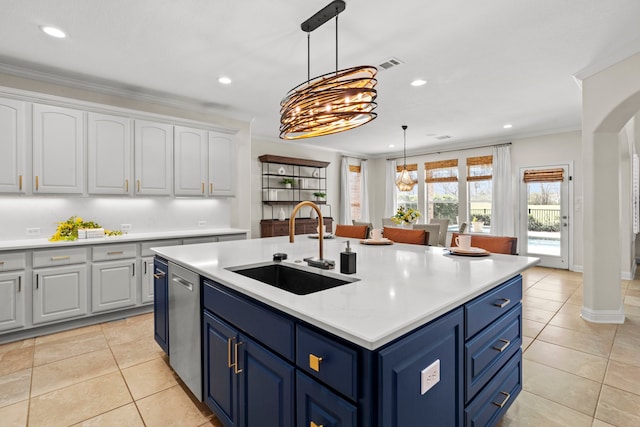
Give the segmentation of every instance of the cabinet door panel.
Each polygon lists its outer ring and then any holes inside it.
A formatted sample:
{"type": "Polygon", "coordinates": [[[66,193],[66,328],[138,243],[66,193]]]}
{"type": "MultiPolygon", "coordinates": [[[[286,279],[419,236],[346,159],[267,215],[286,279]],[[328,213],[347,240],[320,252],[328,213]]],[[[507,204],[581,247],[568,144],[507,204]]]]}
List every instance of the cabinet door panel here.
{"type": "Polygon", "coordinates": [[[94,113],[88,113],[88,176],[89,194],[130,194],[131,190],[130,174],[131,170],[131,120],[127,118],[94,113]]]}
{"type": "Polygon", "coordinates": [[[23,272],[15,272],[11,273],[0,273],[0,331],[23,327],[25,323],[24,318],[25,291],[24,284],[25,276],[23,272]]]}
{"type": "Polygon", "coordinates": [[[84,192],[83,179],[83,163],[84,131],[83,112],[65,108],[34,104],[33,109],[33,157],[34,193],[60,193],[75,194],[84,192]]]}
{"type": "Polygon", "coordinates": [[[209,132],[209,189],[210,195],[217,196],[233,196],[235,191],[234,185],[235,157],[235,149],[232,136],[213,132],[209,132]]]}
{"type": "Polygon", "coordinates": [[[155,259],[153,272],[154,282],[154,339],[167,355],[169,351],[170,339],[168,329],[168,265],[158,259],[155,259]]]}
{"type": "Polygon", "coordinates": [[[381,377],[379,387],[382,392],[382,427],[411,427],[422,425],[426,419],[434,425],[451,426],[461,426],[463,413],[463,310],[459,308],[385,349],[379,353],[380,373],[381,377]],[[421,372],[437,360],[440,360],[440,380],[423,394],[421,392],[421,372]]]}
{"type": "Polygon", "coordinates": [[[153,274],[154,270],[154,257],[142,257],[141,260],[142,271],[141,274],[141,301],[143,304],[153,302],[154,298],[154,278],[153,274]]]}
{"type": "Polygon", "coordinates": [[[238,357],[233,351],[238,337],[236,330],[218,318],[205,311],[203,317],[203,349],[204,355],[203,359],[204,397],[206,404],[227,427],[236,426],[238,419],[237,379],[233,368],[228,366],[238,357]]]}
{"type": "Polygon", "coordinates": [[[136,300],[135,283],[135,260],[125,260],[123,261],[104,262],[92,265],[92,312],[98,312],[135,305],[136,300]]]}
{"type": "Polygon", "coordinates": [[[279,427],[294,427],[294,421],[294,379],[295,368],[245,336],[240,335],[239,354],[238,353],[239,367],[242,371],[238,376],[240,402],[239,425],[244,426],[279,427]]]}
{"type": "Polygon", "coordinates": [[[202,130],[176,126],[175,131],[175,194],[182,196],[206,196],[207,168],[207,132],[202,130]]]}
{"type": "Polygon", "coordinates": [[[173,127],[166,124],[135,120],[135,174],[136,178],[135,187],[136,194],[147,195],[170,195],[173,176],[173,127]]]}
{"type": "Polygon", "coordinates": [[[23,183],[26,162],[25,161],[25,103],[20,101],[0,99],[0,192],[13,193],[23,193],[25,187],[23,183]]]}
{"type": "Polygon", "coordinates": [[[357,410],[355,406],[332,392],[315,381],[298,371],[296,378],[297,426],[310,426],[312,422],[317,426],[330,427],[356,427],[358,422],[357,417],[357,410]]]}
{"type": "Polygon", "coordinates": [[[33,320],[34,324],[85,315],[87,311],[87,269],[85,265],[74,265],[72,266],[38,269],[33,271],[34,290],[33,295],[33,320]]]}

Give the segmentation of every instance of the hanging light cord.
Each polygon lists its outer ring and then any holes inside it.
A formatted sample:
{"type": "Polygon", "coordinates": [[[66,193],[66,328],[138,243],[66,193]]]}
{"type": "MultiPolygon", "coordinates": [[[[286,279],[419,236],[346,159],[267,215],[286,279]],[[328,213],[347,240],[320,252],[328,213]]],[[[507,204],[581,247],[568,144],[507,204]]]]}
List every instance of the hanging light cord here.
{"type": "Polygon", "coordinates": [[[336,9],[336,17],[335,15],[336,23],[336,50],[335,48],[336,54],[336,76],[338,72],[338,20],[339,12],[337,8],[336,9]]]}
{"type": "Polygon", "coordinates": [[[402,128],[404,132],[404,142],[403,146],[404,160],[404,167],[406,170],[406,133],[407,125],[402,125],[402,128]]]}
{"type": "Polygon", "coordinates": [[[309,84],[310,80],[310,34],[312,33],[308,32],[307,34],[308,38],[307,42],[308,52],[308,77],[307,84],[309,84]]]}

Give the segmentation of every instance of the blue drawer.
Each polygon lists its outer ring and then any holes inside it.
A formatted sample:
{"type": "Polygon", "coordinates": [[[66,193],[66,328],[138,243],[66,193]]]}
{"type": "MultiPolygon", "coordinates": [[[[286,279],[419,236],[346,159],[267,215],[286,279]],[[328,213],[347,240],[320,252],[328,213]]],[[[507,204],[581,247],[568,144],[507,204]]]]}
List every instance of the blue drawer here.
{"type": "Polygon", "coordinates": [[[522,327],[522,306],[519,302],[511,311],[465,344],[465,402],[469,402],[515,353],[519,351],[522,343],[521,331],[522,327]]]}
{"type": "Polygon", "coordinates": [[[353,400],[357,398],[357,381],[358,363],[357,352],[349,347],[313,331],[301,325],[296,326],[296,364],[306,372],[353,400]]]}
{"type": "Polygon", "coordinates": [[[519,350],[485,388],[472,402],[465,410],[465,427],[478,427],[495,426],[513,402],[522,389],[522,354],[519,350]]]}
{"type": "Polygon", "coordinates": [[[292,362],[294,361],[294,322],[289,318],[268,309],[256,303],[249,301],[247,297],[241,297],[221,285],[204,279],[203,288],[203,304],[205,309],[224,319],[239,329],[292,362]]]}
{"type": "Polygon", "coordinates": [[[318,383],[299,371],[297,371],[296,378],[296,391],[297,421],[296,425],[301,426],[308,426],[312,425],[323,426],[358,427],[357,408],[349,402],[318,383]]]}
{"type": "Polygon", "coordinates": [[[471,302],[465,305],[465,340],[472,337],[520,302],[522,298],[522,277],[518,275],[491,291],[477,298],[471,302]]]}

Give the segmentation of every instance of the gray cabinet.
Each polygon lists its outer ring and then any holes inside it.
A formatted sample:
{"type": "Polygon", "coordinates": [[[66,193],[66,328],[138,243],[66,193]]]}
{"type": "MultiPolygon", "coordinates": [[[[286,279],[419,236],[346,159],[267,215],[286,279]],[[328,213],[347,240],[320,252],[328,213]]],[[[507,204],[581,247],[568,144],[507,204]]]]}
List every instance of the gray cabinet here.
{"type": "Polygon", "coordinates": [[[33,325],[37,324],[83,316],[87,314],[87,268],[85,264],[79,264],[61,267],[39,268],[33,270],[33,281],[34,285],[33,296],[33,325]]]}
{"type": "Polygon", "coordinates": [[[235,149],[232,136],[215,132],[209,132],[209,151],[208,155],[209,163],[209,194],[213,196],[233,196],[235,193],[235,181],[234,174],[236,169],[235,156],[235,149]]]}
{"type": "Polygon", "coordinates": [[[136,276],[136,244],[123,244],[121,245],[104,245],[93,248],[93,257],[91,287],[91,311],[95,313],[110,310],[122,308],[135,305],[137,299],[136,276]]]}
{"type": "Polygon", "coordinates": [[[205,196],[207,183],[207,132],[203,130],[178,126],[174,126],[174,144],[175,148],[174,153],[175,164],[174,189],[176,196],[205,196]]]}
{"type": "Polygon", "coordinates": [[[135,120],[135,131],[134,143],[135,151],[135,195],[171,195],[171,190],[173,178],[173,126],[168,124],[152,122],[141,120],[135,120]]]}
{"type": "Polygon", "coordinates": [[[142,304],[152,303],[154,299],[154,256],[141,257],[141,270],[140,274],[141,278],[141,300],[140,300],[142,304]]]}
{"type": "Polygon", "coordinates": [[[23,327],[25,324],[25,288],[24,290],[25,275],[24,270],[20,271],[0,273],[0,331],[10,330],[23,327]]]}
{"type": "Polygon", "coordinates": [[[131,141],[131,122],[130,118],[94,113],[88,113],[88,194],[101,194],[124,195],[131,194],[131,162],[132,158],[131,141]]]}
{"type": "Polygon", "coordinates": [[[24,193],[25,186],[23,182],[25,174],[26,161],[25,152],[25,102],[5,99],[0,99],[0,192],[7,193],[24,193]]]}

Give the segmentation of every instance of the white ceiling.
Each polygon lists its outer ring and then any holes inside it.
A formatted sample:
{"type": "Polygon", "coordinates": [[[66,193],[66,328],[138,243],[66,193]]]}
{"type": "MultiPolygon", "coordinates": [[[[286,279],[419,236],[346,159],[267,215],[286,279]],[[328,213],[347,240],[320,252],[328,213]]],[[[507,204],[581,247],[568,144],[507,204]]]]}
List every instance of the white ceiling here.
{"type": "MultiPolygon", "coordinates": [[[[339,68],[379,64],[393,56],[403,64],[389,70],[378,69],[378,118],[365,126],[344,133],[294,142],[373,156],[402,150],[402,125],[407,123],[407,151],[413,152],[437,147],[502,142],[525,136],[580,129],[582,94],[572,75],[640,50],[640,0],[471,0],[408,0],[391,2],[380,0],[347,0],[347,8],[339,17],[339,68]],[[428,85],[416,88],[408,84],[415,78],[427,79],[428,85]],[[445,142],[435,138],[444,134],[452,137],[445,142]],[[513,129],[503,130],[504,123],[512,123],[513,129]]],[[[26,70],[98,84],[129,91],[187,101],[229,117],[251,120],[253,136],[278,141],[279,103],[288,90],[307,79],[307,37],[299,25],[331,0],[0,0],[0,71],[21,73],[26,70]],[[49,38],[38,29],[43,25],[55,25],[70,34],[65,40],[49,38]],[[216,81],[224,74],[234,81],[226,87],[216,81]]],[[[335,70],[335,24],[333,20],[311,33],[311,77],[335,70]]]]}

